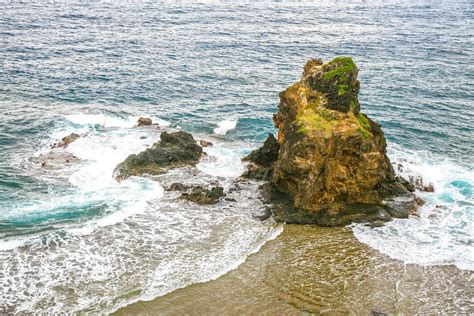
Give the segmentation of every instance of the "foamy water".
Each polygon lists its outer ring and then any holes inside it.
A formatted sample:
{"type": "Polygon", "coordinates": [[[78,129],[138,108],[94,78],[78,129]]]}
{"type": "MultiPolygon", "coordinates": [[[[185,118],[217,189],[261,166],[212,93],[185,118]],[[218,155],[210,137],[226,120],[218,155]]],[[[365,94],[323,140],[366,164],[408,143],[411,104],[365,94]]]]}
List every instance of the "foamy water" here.
{"type": "Polygon", "coordinates": [[[372,229],[362,225],[353,225],[353,231],[358,239],[385,254],[408,263],[414,263],[422,265],[455,265],[461,269],[474,270],[474,192],[473,188],[474,180],[474,171],[471,166],[462,165],[450,159],[444,158],[425,152],[409,151],[392,144],[389,148],[389,156],[397,171],[399,163],[403,166],[400,172],[404,177],[417,176],[422,177],[425,184],[432,183],[435,189],[435,193],[423,192],[415,193],[427,202],[419,211],[419,216],[413,216],[406,220],[398,219],[388,223],[384,227],[372,229]]]}
{"type": "Polygon", "coordinates": [[[218,123],[218,127],[217,127],[213,130],[215,134],[221,135],[225,135],[231,130],[235,129],[237,124],[237,119],[231,119],[229,120],[224,120],[218,123]]]}
{"type": "MultiPolygon", "coordinates": [[[[48,145],[71,132],[82,133],[82,137],[68,146],[65,151],[78,158],[77,165],[54,171],[66,178],[70,186],[50,195],[49,200],[34,200],[13,206],[1,215],[2,221],[21,221],[31,229],[20,236],[13,232],[0,241],[0,260],[3,264],[0,273],[0,294],[3,300],[1,312],[26,313],[41,310],[45,312],[110,312],[138,300],[149,300],[190,284],[212,280],[240,265],[249,254],[257,251],[266,241],[275,238],[282,229],[256,220],[251,216],[263,206],[257,198],[256,184],[246,184],[247,189],[233,198],[236,202],[207,206],[200,206],[176,199],[177,193],[164,193],[163,186],[178,181],[193,183],[208,183],[216,180],[227,189],[232,186],[232,179],[240,175],[244,167],[239,157],[247,150],[238,145],[216,141],[214,146],[205,149],[209,156],[197,165],[198,174],[192,170],[176,170],[154,180],[142,177],[132,177],[119,183],[113,177],[114,168],[130,154],[140,152],[159,139],[160,130],[153,127],[135,127],[135,117],[123,118],[92,114],[65,115],[66,120],[50,132],[51,137],[48,145]]],[[[47,146],[31,156],[41,157],[50,150],[47,146]]]]}

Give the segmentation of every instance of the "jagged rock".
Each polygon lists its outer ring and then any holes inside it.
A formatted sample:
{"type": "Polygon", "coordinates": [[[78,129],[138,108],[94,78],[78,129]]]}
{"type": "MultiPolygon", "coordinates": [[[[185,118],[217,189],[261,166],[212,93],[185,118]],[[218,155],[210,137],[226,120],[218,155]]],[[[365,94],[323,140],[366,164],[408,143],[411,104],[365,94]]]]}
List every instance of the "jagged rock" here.
{"type": "Polygon", "coordinates": [[[415,189],[425,192],[434,192],[434,187],[432,183],[430,183],[427,185],[424,184],[423,179],[419,176],[409,176],[410,182],[411,182],[415,189]]]}
{"type": "Polygon", "coordinates": [[[200,140],[199,143],[201,146],[202,147],[212,147],[213,145],[214,144],[210,142],[205,140],[200,140]]]}
{"type": "Polygon", "coordinates": [[[196,142],[191,134],[181,131],[173,133],[162,132],[160,136],[161,140],[153,145],[153,146],[138,154],[132,154],[116,167],[114,173],[116,179],[120,181],[131,176],[139,176],[145,174],[156,175],[164,173],[170,169],[188,165],[193,166],[198,163],[202,153],[202,148],[196,142]]]}
{"type": "Polygon", "coordinates": [[[258,149],[254,150],[247,156],[242,160],[246,161],[250,161],[263,166],[270,166],[276,161],[278,157],[278,153],[280,146],[273,134],[269,134],[268,138],[265,141],[262,147],[258,149]]]}
{"type": "MultiPolygon", "coordinates": [[[[340,226],[353,222],[376,221],[387,221],[394,217],[408,217],[416,206],[415,197],[411,192],[414,188],[409,182],[396,175],[386,153],[386,141],[380,126],[361,112],[358,99],[359,85],[357,78],[358,69],[350,57],[339,57],[325,64],[320,60],[310,60],[305,66],[303,75],[301,80],[280,93],[279,111],[274,116],[275,125],[278,129],[278,138],[279,148],[276,160],[267,168],[273,168],[268,197],[274,205],[281,205],[275,208],[275,217],[285,222],[300,223],[313,223],[325,226],[340,226]]],[[[250,155],[254,158],[264,151],[263,148],[250,155]]],[[[253,174],[262,174],[255,170],[250,169],[253,174]]]]}
{"type": "Polygon", "coordinates": [[[219,202],[220,198],[225,196],[223,187],[219,186],[214,186],[209,189],[201,186],[194,186],[190,188],[189,192],[184,192],[179,198],[185,199],[198,204],[214,204],[219,202]]]}
{"type": "Polygon", "coordinates": [[[71,134],[62,138],[60,142],[53,145],[52,148],[66,148],[67,146],[81,137],[80,135],[75,133],[71,133],[71,134]]]}
{"type": "Polygon", "coordinates": [[[278,159],[278,153],[280,146],[272,133],[268,137],[261,148],[254,150],[247,156],[242,160],[249,161],[249,163],[246,170],[242,176],[245,178],[251,178],[261,180],[267,180],[271,179],[273,163],[278,159]]]}
{"type": "Polygon", "coordinates": [[[137,122],[137,126],[148,126],[152,125],[152,121],[151,118],[144,117],[140,117],[137,122]]]}

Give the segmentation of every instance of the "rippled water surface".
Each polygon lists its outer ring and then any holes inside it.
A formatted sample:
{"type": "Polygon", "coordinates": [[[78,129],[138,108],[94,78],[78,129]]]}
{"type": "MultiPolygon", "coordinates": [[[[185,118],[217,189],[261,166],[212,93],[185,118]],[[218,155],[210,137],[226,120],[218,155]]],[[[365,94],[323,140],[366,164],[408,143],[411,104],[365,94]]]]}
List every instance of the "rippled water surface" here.
{"type": "MultiPolygon", "coordinates": [[[[338,55],[352,55],[359,68],[361,110],[382,124],[389,142],[389,157],[404,176],[420,176],[435,186],[435,193],[419,193],[427,202],[417,217],[392,222],[382,228],[351,227],[356,239],[381,253],[379,259],[397,271],[406,263],[428,271],[421,277],[430,280],[436,268],[439,283],[462,277],[467,280],[449,288],[468,297],[474,268],[474,67],[474,9],[472,1],[404,2],[385,4],[324,2],[316,4],[219,4],[83,3],[77,4],[3,3],[0,12],[0,243],[0,312],[110,312],[138,300],[149,300],[192,284],[213,280],[235,268],[270,239],[291,240],[286,237],[276,237],[284,228],[270,221],[260,222],[252,216],[262,211],[256,183],[235,183],[244,166],[239,159],[275,131],[271,119],[278,106],[278,93],[299,78],[305,61],[313,56],[327,60],[338,55]],[[134,127],[138,116],[150,116],[165,130],[183,129],[215,143],[197,169],[179,170],[153,179],[137,177],[118,183],[113,180],[113,168],[129,154],[139,152],[159,139],[160,129],[134,127]],[[198,206],[183,202],[163,188],[176,180],[194,184],[218,181],[229,193],[229,199],[213,206],[198,206]],[[73,131],[84,136],[64,150],[50,150],[50,145],[73,131]]],[[[445,312],[468,311],[469,300],[447,302],[445,312]]],[[[423,280],[433,302],[449,291],[423,280]]],[[[386,311],[414,311],[411,299],[406,305],[382,306],[386,311]]],[[[370,310],[362,301],[348,310],[370,310]]],[[[371,302],[384,297],[373,287],[371,302]]],[[[420,311],[433,312],[437,309],[427,309],[420,302],[420,311]]],[[[291,275],[283,268],[272,274],[291,275]]],[[[281,298],[291,301],[297,294],[281,298]]],[[[325,298],[315,300],[324,307],[325,298]]],[[[303,241],[293,247],[306,247],[303,241]]]]}

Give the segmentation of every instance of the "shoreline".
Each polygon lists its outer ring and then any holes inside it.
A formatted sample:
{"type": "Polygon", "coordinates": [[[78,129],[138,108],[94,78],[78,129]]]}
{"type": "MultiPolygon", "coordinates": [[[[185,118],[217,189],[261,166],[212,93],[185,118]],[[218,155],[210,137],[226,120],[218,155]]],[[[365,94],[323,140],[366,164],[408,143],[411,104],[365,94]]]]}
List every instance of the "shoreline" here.
{"type": "Polygon", "coordinates": [[[469,280],[474,279],[474,271],[457,269],[454,265],[442,266],[422,266],[414,264],[407,264],[382,254],[357,240],[350,228],[324,228],[306,225],[284,225],[283,232],[276,238],[267,242],[258,252],[250,255],[239,267],[212,281],[190,285],[149,301],[141,301],[119,309],[113,315],[184,314],[254,314],[266,312],[295,315],[318,313],[340,314],[366,313],[474,313],[469,292],[469,280]]]}

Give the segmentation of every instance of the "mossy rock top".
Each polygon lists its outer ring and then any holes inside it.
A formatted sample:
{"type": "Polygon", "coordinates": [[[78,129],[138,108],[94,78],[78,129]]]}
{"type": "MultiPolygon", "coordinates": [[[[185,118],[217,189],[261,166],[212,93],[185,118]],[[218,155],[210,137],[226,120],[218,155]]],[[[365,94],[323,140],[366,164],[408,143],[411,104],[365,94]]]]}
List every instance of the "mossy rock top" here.
{"type": "Polygon", "coordinates": [[[326,94],[316,91],[305,85],[301,82],[296,82],[283,92],[283,96],[286,101],[291,103],[295,111],[295,117],[294,121],[295,127],[300,134],[308,136],[317,135],[327,138],[331,137],[336,134],[360,134],[364,140],[372,136],[372,129],[371,124],[367,117],[358,111],[352,111],[344,112],[328,107],[329,101],[326,94]]]}
{"type": "Polygon", "coordinates": [[[358,95],[360,84],[357,79],[358,69],[351,57],[337,57],[330,61],[325,63],[318,59],[312,59],[307,62],[305,66],[301,83],[311,89],[324,95],[327,101],[325,105],[326,108],[346,113],[350,111],[356,114],[360,111],[360,107],[358,99],[358,95]]]}

